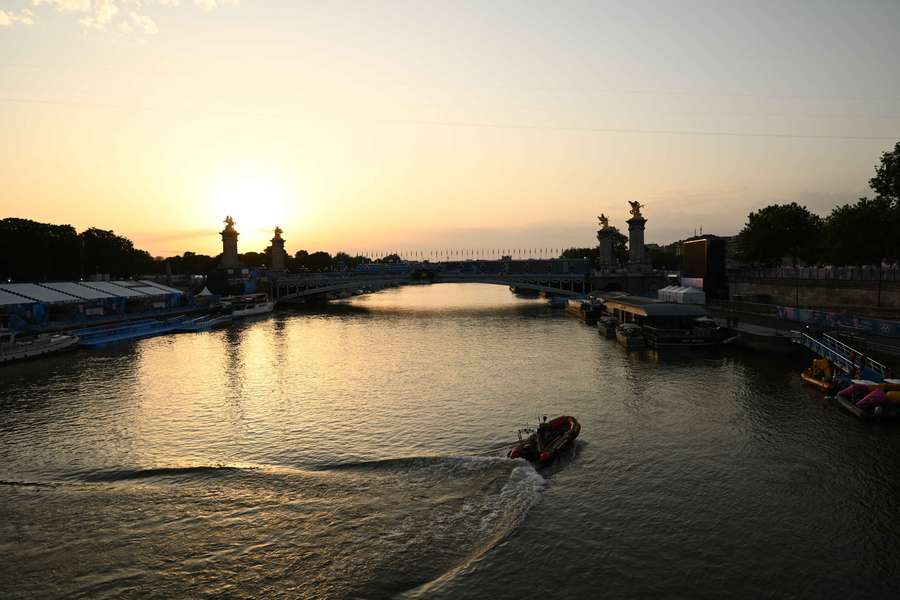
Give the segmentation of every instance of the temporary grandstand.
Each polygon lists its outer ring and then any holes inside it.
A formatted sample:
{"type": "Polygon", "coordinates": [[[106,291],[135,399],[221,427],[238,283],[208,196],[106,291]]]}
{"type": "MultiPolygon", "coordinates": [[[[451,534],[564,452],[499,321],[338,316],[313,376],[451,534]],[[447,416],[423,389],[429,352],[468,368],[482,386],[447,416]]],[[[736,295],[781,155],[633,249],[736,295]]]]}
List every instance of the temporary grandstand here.
{"type": "Polygon", "coordinates": [[[54,328],[89,325],[92,321],[111,321],[174,311],[189,306],[189,300],[182,291],[152,281],[141,280],[137,281],[74,281],[30,283],[0,283],[0,322],[11,328],[20,330],[54,328]]]}

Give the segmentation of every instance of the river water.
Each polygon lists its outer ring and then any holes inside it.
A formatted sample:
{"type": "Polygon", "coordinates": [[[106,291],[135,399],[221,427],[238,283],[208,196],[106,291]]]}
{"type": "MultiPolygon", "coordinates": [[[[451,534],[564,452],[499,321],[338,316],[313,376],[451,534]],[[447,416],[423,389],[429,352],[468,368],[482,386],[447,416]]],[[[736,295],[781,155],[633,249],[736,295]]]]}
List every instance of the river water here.
{"type": "Polygon", "coordinates": [[[164,336],[99,351],[83,351],[0,370],[0,598],[185,598],[514,598],[553,595],[568,597],[802,598],[897,597],[900,572],[899,487],[900,441],[896,427],[861,423],[798,382],[796,363],[737,350],[687,355],[630,354],[592,329],[537,300],[517,299],[502,287],[445,284],[390,290],[319,310],[286,312],[211,333],[164,336]],[[573,414],[583,423],[575,449],[546,470],[501,458],[517,427],[544,415],[573,414]]]}

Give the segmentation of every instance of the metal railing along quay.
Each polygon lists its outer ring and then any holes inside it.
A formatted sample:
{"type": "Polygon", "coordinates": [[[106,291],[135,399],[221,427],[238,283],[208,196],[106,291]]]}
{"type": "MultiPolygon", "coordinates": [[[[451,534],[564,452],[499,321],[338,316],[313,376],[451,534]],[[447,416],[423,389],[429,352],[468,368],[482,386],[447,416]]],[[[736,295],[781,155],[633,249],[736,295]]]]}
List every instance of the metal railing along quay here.
{"type": "Polygon", "coordinates": [[[788,279],[795,280],[828,281],[868,281],[872,282],[885,281],[895,281],[900,282],[900,268],[894,267],[885,268],[874,266],[841,266],[839,267],[790,267],[729,269],[728,274],[729,280],[788,279]]]}
{"type": "Polygon", "coordinates": [[[840,369],[851,374],[856,371],[860,377],[877,381],[890,377],[891,373],[890,369],[883,364],[867,356],[837,339],[827,334],[823,334],[818,338],[800,331],[792,331],[792,337],[794,342],[804,346],[821,356],[827,358],[840,369]]]}

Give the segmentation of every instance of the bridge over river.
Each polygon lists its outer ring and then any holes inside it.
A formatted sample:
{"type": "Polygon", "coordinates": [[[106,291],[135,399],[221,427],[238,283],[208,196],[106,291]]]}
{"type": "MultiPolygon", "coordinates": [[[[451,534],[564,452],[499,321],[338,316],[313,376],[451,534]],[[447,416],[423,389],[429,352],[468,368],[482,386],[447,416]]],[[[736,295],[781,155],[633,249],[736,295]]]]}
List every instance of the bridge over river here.
{"type": "Polygon", "coordinates": [[[482,260],[458,262],[415,262],[395,264],[373,264],[361,265],[352,271],[337,273],[305,274],[287,274],[278,276],[272,283],[272,295],[277,302],[287,302],[334,293],[369,289],[373,290],[395,285],[433,283],[476,283],[500,285],[543,292],[550,294],[575,297],[585,295],[591,291],[591,266],[589,260],[575,259],[548,259],[544,260],[482,260]]]}

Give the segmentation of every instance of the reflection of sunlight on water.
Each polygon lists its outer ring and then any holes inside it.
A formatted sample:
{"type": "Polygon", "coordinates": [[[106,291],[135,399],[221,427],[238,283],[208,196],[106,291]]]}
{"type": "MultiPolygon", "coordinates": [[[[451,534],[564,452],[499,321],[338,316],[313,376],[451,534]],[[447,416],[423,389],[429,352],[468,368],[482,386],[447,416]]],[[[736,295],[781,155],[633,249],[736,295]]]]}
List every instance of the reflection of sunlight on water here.
{"type": "Polygon", "coordinates": [[[485,284],[427,284],[400,288],[389,288],[378,293],[359,296],[344,302],[352,305],[374,310],[402,312],[421,312],[425,313],[455,311],[478,311],[503,312],[523,307],[547,307],[547,300],[520,298],[513,296],[505,286],[485,284]]]}

